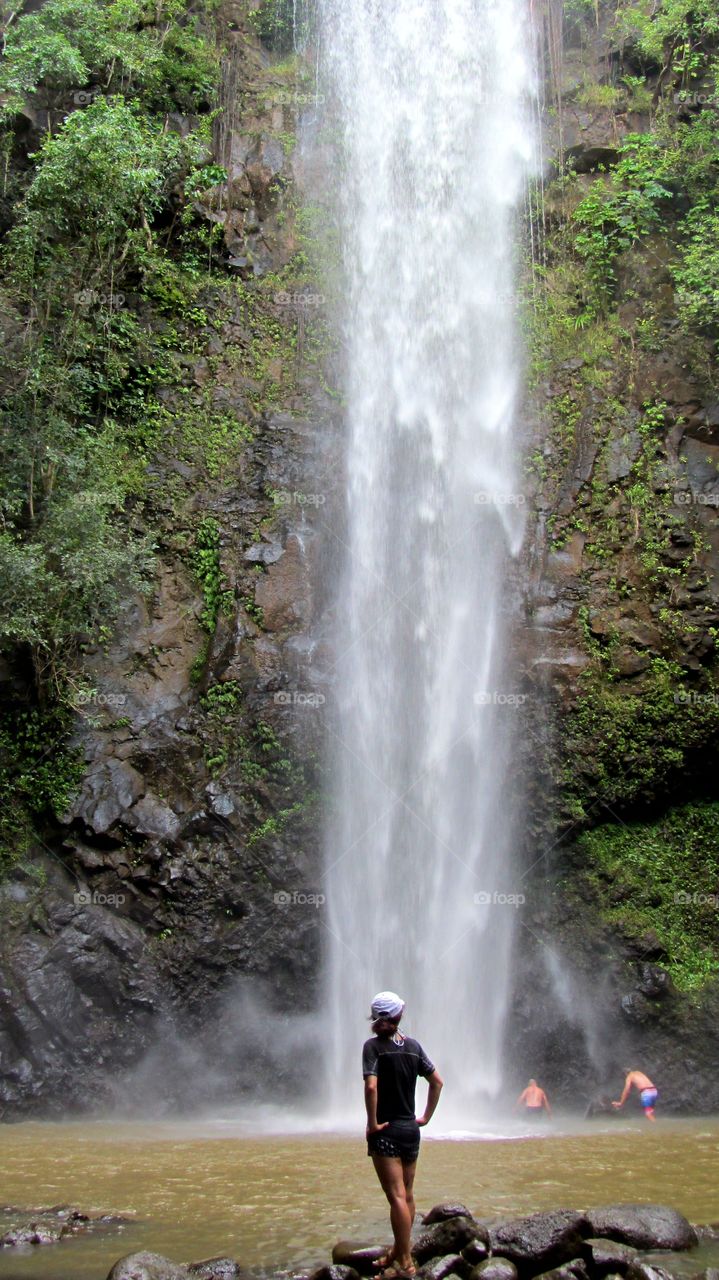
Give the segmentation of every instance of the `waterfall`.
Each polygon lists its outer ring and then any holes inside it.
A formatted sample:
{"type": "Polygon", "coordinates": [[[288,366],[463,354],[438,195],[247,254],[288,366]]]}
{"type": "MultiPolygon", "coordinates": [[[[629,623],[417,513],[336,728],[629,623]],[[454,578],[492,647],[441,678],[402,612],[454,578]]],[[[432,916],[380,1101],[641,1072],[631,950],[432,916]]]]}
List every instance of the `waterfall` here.
{"type": "Polygon", "coordinates": [[[344,255],[344,332],[346,359],[346,509],[337,608],[335,712],[328,734],[334,798],[326,837],[327,953],[325,1009],[334,1047],[327,1084],[334,1115],[354,1118],[361,1101],[359,1058],[371,997],[377,989],[396,988],[407,1001],[406,1030],[421,1040],[446,1077],[443,1117],[457,1124],[481,1116],[501,1087],[503,1038],[520,880],[513,863],[517,801],[511,781],[512,747],[522,703],[508,659],[513,593],[506,576],[523,538],[523,503],[516,414],[522,372],[514,306],[517,219],[533,149],[526,36],[530,17],[526,0],[319,0],[319,21],[328,95],[339,120],[339,214],[344,255]]]}

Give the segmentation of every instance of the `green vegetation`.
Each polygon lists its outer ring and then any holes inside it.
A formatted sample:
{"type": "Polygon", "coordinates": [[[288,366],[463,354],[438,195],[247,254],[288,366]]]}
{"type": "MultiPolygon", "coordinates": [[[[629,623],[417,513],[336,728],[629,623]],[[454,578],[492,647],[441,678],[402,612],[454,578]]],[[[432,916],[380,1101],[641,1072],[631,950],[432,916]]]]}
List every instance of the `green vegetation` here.
{"type": "Polygon", "coordinates": [[[9,707],[3,713],[0,723],[0,793],[4,798],[0,811],[0,877],[15,863],[22,860],[30,851],[33,841],[48,819],[60,817],[67,809],[84,772],[84,764],[80,754],[68,748],[69,713],[56,710],[47,712],[9,707]]]}
{"type": "Polygon", "coordinates": [[[193,565],[195,575],[202,589],[204,604],[200,619],[203,629],[210,635],[214,634],[220,613],[231,614],[233,602],[233,593],[222,585],[224,580],[220,564],[220,546],[221,538],[219,525],[213,517],[206,516],[202,519],[196,531],[193,565]]]}
{"type": "Polygon", "coordinates": [[[667,968],[680,989],[693,990],[719,973],[719,951],[717,927],[719,904],[719,803],[705,803],[672,810],[662,819],[648,824],[603,825],[581,835],[578,844],[579,853],[588,870],[585,875],[604,901],[603,916],[629,937],[639,939],[651,932],[667,955],[667,968]]]}
{"type": "Polygon", "coordinates": [[[98,95],[119,95],[140,105],[147,112],[183,111],[194,112],[208,108],[217,78],[217,58],[214,48],[200,32],[186,0],[111,0],[107,4],[92,0],[48,0],[38,12],[23,15],[5,29],[5,55],[0,70],[0,91],[7,96],[4,112],[7,117],[22,108],[27,97],[40,96],[49,106],[85,105],[98,95]]]}
{"type": "MultiPolygon", "coordinates": [[[[651,930],[665,947],[674,979],[685,989],[697,988],[717,970],[716,912],[707,902],[689,905],[678,895],[715,893],[717,812],[713,804],[677,811],[659,824],[634,822],[641,809],[656,808],[679,778],[688,777],[698,756],[715,760],[719,729],[717,653],[711,646],[713,607],[706,593],[706,537],[695,507],[676,498],[678,475],[669,435],[684,413],[683,374],[693,375],[698,397],[711,404],[719,384],[719,158],[716,145],[719,119],[719,14],[711,0],[624,0],[602,9],[612,47],[626,44],[625,74],[605,85],[587,78],[574,95],[580,108],[645,112],[650,128],[622,138],[615,163],[593,174],[575,173],[569,165],[546,193],[546,239],[527,273],[525,319],[531,359],[530,382],[542,400],[551,385],[549,444],[530,459],[529,472],[546,506],[553,551],[573,542],[581,548],[576,633],[589,664],[578,680],[578,694],[562,716],[555,772],[564,821],[580,825],[580,858],[608,921],[635,938],[651,930]]],[[[564,13],[595,50],[599,10],[590,0],[571,0],[564,13]]]]}
{"type": "Polygon", "coordinates": [[[561,779],[567,815],[575,821],[585,821],[605,806],[623,808],[639,801],[652,801],[660,797],[668,780],[686,765],[689,753],[719,733],[719,699],[708,689],[697,695],[686,693],[682,681],[683,673],[678,664],[654,657],[641,680],[627,689],[597,664],[582,677],[580,697],[565,721],[563,751],[567,762],[561,779]]]}
{"type": "MultiPolygon", "coordinates": [[[[63,810],[81,774],[67,741],[79,668],[86,648],[107,643],[125,598],[151,588],[155,539],[141,516],[148,493],[147,466],[165,425],[157,391],[178,377],[171,351],[172,329],[148,326],[145,308],[163,305],[167,313],[187,311],[199,275],[191,254],[197,233],[188,208],[194,190],[219,177],[206,160],[210,107],[220,63],[210,34],[202,33],[184,0],[162,0],[151,5],[130,0],[49,0],[37,13],[15,15],[5,31],[0,74],[0,144],[5,160],[2,317],[4,336],[2,397],[0,401],[0,586],[4,602],[0,650],[30,701],[24,730],[14,742],[3,736],[0,779],[16,832],[28,832],[52,811],[63,810]],[[15,118],[27,102],[50,109],[50,126],[34,156],[24,156],[15,118]],[[184,136],[168,127],[167,111],[192,112],[199,126],[184,136]]],[[[24,839],[0,831],[5,860],[21,853],[24,839]]]]}

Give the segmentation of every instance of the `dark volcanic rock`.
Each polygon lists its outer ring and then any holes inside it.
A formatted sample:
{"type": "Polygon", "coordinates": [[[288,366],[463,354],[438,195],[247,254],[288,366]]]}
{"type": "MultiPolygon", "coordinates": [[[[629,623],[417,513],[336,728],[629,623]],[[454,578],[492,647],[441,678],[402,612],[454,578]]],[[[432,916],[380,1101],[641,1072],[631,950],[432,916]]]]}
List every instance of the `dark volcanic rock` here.
{"type": "Polygon", "coordinates": [[[377,1269],[372,1265],[380,1258],[386,1255],[388,1246],[371,1246],[357,1241],[340,1241],[333,1247],[332,1258],[333,1264],[346,1266],[352,1268],[362,1276],[369,1276],[377,1273],[377,1269]]]}
{"type": "Polygon", "coordinates": [[[536,1279],[538,1280],[589,1280],[589,1272],[586,1263],[581,1259],[576,1259],[571,1262],[565,1264],[560,1267],[547,1272],[536,1279]]]}
{"type": "Polygon", "coordinates": [[[649,1262],[639,1261],[631,1265],[626,1274],[628,1280],[675,1280],[671,1273],[667,1272],[664,1268],[650,1264],[649,1262]]]}
{"type": "Polygon", "coordinates": [[[511,1261],[502,1257],[492,1257],[475,1267],[470,1274],[469,1280],[517,1280],[519,1271],[511,1261]]]}
{"type": "Polygon", "coordinates": [[[452,1218],[460,1216],[471,1218],[472,1215],[470,1211],[465,1205],[458,1203],[445,1203],[434,1206],[422,1219],[423,1224],[428,1226],[452,1218]]]}
{"type": "Polygon", "coordinates": [[[479,1237],[463,1248],[461,1252],[463,1259],[473,1267],[477,1266],[487,1259],[489,1254],[489,1233],[485,1230],[485,1238],[479,1237]]]}
{"type": "Polygon", "coordinates": [[[444,1257],[436,1258],[427,1263],[419,1269],[418,1276],[423,1280],[448,1280],[448,1277],[460,1271],[464,1272],[468,1266],[458,1254],[449,1254],[444,1257]]]}
{"type": "Polygon", "coordinates": [[[45,1245],[57,1243],[68,1230],[63,1226],[32,1222],[26,1225],[10,1229],[0,1237],[0,1247],[4,1248],[45,1245]]]}
{"type": "Polygon", "coordinates": [[[188,1270],[192,1276],[204,1280],[242,1280],[245,1274],[237,1261],[227,1257],[217,1257],[190,1264],[188,1270]]]}
{"type": "Polygon", "coordinates": [[[318,1269],[311,1273],[309,1280],[359,1280],[359,1273],[352,1267],[344,1265],[333,1265],[329,1266],[325,1266],[318,1269]]]}
{"type": "Polygon", "coordinates": [[[168,1259],[154,1253],[142,1251],[127,1256],[119,1260],[113,1267],[106,1280],[189,1280],[190,1273],[187,1267],[172,1262],[168,1259]]]}
{"type": "Polygon", "coordinates": [[[583,1240],[590,1232],[589,1223],[583,1215],[572,1211],[559,1211],[532,1215],[502,1224],[490,1230],[490,1246],[493,1254],[498,1254],[513,1261],[521,1273],[536,1275],[576,1259],[583,1253],[583,1240]]]}
{"type": "Polygon", "coordinates": [[[644,1250],[684,1250],[694,1247],[698,1240],[696,1232],[682,1215],[670,1207],[658,1205],[619,1204],[589,1211],[587,1216],[591,1225],[591,1235],[598,1237],[603,1237],[644,1250]]]}
{"type": "Polygon", "coordinates": [[[413,1254],[420,1264],[433,1258],[442,1257],[452,1253],[460,1253],[462,1249],[472,1241],[483,1236],[483,1229],[472,1219],[463,1215],[444,1220],[430,1227],[420,1235],[413,1248],[413,1254]]]}
{"type": "Polygon", "coordinates": [[[612,1274],[625,1274],[629,1266],[637,1258],[637,1251],[632,1246],[605,1239],[590,1239],[585,1242],[590,1254],[590,1263],[593,1273],[599,1277],[606,1277],[612,1274]]]}

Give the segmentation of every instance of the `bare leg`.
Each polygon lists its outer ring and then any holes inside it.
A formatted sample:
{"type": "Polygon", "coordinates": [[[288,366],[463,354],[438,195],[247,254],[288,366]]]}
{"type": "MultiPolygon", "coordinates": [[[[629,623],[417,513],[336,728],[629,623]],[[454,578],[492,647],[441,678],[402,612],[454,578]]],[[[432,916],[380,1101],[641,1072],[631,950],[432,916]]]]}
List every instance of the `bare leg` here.
{"type": "Polygon", "coordinates": [[[416,1210],[414,1195],[414,1183],[417,1165],[416,1161],[411,1164],[403,1164],[403,1177],[405,1189],[406,1200],[412,1224],[415,1222],[416,1210]]]}
{"type": "Polygon", "coordinates": [[[403,1269],[414,1269],[410,1249],[411,1231],[413,1219],[410,1215],[404,1179],[402,1162],[399,1158],[375,1155],[372,1158],[380,1183],[390,1205],[390,1218],[394,1236],[394,1262],[403,1269]]]}

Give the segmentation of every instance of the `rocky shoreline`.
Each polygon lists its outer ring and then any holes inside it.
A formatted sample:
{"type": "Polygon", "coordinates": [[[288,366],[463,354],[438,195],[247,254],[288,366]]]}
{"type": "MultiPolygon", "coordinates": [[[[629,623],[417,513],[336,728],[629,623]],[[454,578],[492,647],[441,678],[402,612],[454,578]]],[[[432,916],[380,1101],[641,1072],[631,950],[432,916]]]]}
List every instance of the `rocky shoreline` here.
{"type": "MultiPolygon", "coordinates": [[[[413,1248],[418,1280],[674,1280],[672,1261],[706,1243],[719,1240],[719,1224],[693,1225],[675,1209],[662,1205],[617,1204],[583,1211],[562,1209],[509,1219],[489,1220],[473,1215],[465,1205],[445,1203],[435,1206],[415,1229],[413,1248]]],[[[185,1265],[145,1250],[120,1258],[111,1269],[106,1280],[251,1280],[258,1272],[229,1257],[217,1257],[185,1265]]],[[[376,1262],[386,1251],[386,1245],[361,1241],[342,1241],[333,1248],[332,1261],[308,1271],[276,1273],[283,1280],[359,1280],[376,1274],[376,1262]]],[[[38,1211],[38,1217],[54,1214],[68,1224],[89,1221],[76,1210],[38,1211]]],[[[50,1239],[9,1239],[7,1234],[0,1239],[0,1247],[54,1242],[50,1239]]],[[[691,1280],[719,1280],[719,1269],[698,1266],[691,1280]]]]}

